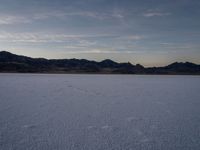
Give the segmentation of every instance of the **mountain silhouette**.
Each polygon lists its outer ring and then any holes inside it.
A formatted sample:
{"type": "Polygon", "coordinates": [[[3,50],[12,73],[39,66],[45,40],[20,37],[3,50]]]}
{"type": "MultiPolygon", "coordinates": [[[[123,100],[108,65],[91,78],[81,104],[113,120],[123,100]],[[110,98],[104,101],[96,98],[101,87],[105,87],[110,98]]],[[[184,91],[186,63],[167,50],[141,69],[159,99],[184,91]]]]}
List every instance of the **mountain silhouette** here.
{"type": "Polygon", "coordinates": [[[85,60],[87,59],[53,59],[37,58],[33,58],[25,56],[16,55],[6,51],[1,51],[0,54],[0,72],[17,73],[17,72],[22,73],[88,73],[111,74],[190,74],[199,75],[200,73],[200,65],[188,62],[182,63],[184,62],[176,62],[164,67],[152,67],[146,68],[139,64],[134,65],[128,62],[126,63],[118,63],[113,61],[109,59],[104,60],[100,62],[85,60]]]}

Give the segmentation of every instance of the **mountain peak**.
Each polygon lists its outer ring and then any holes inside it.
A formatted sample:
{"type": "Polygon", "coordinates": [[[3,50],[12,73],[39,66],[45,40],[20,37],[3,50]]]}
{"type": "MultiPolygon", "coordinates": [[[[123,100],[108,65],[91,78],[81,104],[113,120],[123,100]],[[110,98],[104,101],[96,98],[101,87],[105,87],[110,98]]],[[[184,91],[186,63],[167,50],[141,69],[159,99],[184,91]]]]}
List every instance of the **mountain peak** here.
{"type": "Polygon", "coordinates": [[[171,64],[166,67],[176,67],[189,66],[187,67],[192,66],[196,66],[196,64],[189,62],[175,62],[171,64]]]}
{"type": "Polygon", "coordinates": [[[7,51],[0,51],[0,54],[6,54],[13,55],[13,54],[7,51]]]}
{"type": "Polygon", "coordinates": [[[102,61],[101,60],[100,65],[103,67],[107,67],[105,68],[114,67],[118,67],[119,64],[109,59],[106,59],[102,61]]]}
{"type": "Polygon", "coordinates": [[[117,62],[113,62],[115,61],[108,59],[104,59],[106,60],[101,61],[101,63],[115,63],[117,62]]]}
{"type": "Polygon", "coordinates": [[[11,53],[6,51],[0,51],[0,57],[1,59],[5,58],[9,58],[17,56],[17,55],[11,53]]]}

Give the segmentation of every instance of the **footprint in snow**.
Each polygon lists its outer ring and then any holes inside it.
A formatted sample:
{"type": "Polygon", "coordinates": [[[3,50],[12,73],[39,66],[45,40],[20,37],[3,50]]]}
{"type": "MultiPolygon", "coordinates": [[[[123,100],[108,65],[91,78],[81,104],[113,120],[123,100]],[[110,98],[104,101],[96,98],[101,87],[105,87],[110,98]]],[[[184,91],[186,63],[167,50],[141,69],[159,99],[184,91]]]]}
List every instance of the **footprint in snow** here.
{"type": "Polygon", "coordinates": [[[101,129],[104,130],[112,130],[112,126],[106,125],[104,126],[102,126],[101,129]]]}
{"type": "Polygon", "coordinates": [[[37,125],[31,124],[33,125],[29,124],[31,125],[24,125],[23,128],[28,129],[33,129],[37,127],[37,125]]]}

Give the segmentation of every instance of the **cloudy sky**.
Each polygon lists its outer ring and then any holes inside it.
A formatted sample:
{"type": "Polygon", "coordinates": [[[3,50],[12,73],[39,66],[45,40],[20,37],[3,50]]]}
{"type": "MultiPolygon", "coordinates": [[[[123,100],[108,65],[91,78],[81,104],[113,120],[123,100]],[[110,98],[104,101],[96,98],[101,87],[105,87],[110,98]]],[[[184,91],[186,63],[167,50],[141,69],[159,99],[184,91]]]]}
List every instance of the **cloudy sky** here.
{"type": "Polygon", "coordinates": [[[196,63],[200,63],[200,0],[0,0],[0,50],[4,50],[33,57],[58,58],[82,58],[99,61],[105,59],[112,59],[119,62],[130,62],[134,64],[139,63],[146,66],[160,66],[168,64],[175,61],[190,61],[196,63]]]}

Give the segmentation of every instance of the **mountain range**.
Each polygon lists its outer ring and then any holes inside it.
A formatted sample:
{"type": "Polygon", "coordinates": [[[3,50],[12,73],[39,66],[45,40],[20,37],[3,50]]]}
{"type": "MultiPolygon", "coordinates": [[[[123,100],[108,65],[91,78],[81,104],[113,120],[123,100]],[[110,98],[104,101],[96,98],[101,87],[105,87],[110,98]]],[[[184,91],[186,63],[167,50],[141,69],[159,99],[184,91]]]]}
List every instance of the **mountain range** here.
{"type": "Polygon", "coordinates": [[[128,62],[129,63],[118,63],[113,61],[109,59],[104,60],[100,62],[85,60],[87,59],[52,59],[38,58],[34,58],[13,54],[12,53],[5,51],[0,51],[0,72],[3,73],[85,73],[108,74],[185,74],[200,75],[200,65],[189,62],[176,62],[166,66],[162,67],[145,67],[139,64],[134,65],[128,62]]]}

